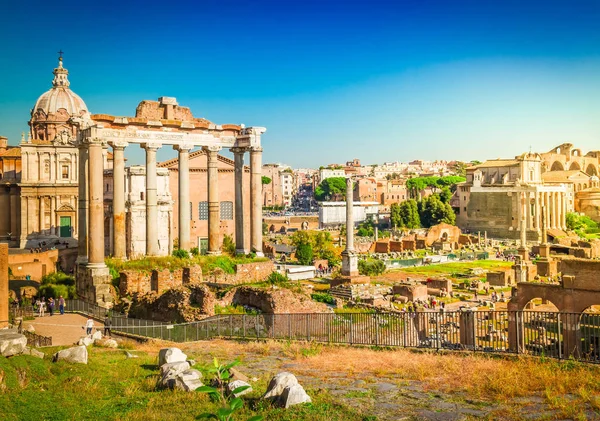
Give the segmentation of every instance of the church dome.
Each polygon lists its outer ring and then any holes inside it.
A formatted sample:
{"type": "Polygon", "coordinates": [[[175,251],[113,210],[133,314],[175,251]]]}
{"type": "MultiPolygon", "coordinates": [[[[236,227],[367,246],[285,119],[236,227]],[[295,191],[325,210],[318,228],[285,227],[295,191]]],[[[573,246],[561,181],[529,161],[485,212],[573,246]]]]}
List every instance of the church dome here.
{"type": "Polygon", "coordinates": [[[68,70],[63,67],[62,56],[59,60],[59,66],[53,70],[54,77],[51,89],[40,96],[31,112],[33,120],[45,120],[66,121],[71,117],[78,117],[89,114],[85,102],[75,93],[69,87],[68,74],[68,70]]]}

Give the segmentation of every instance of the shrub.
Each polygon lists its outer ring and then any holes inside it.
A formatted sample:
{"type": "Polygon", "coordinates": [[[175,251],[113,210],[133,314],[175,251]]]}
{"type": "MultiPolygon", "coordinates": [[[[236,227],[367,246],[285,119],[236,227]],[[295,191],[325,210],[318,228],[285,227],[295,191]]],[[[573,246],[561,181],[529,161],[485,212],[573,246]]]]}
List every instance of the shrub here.
{"type": "Polygon", "coordinates": [[[298,245],[296,251],[296,257],[300,263],[304,265],[308,265],[312,264],[313,260],[313,250],[310,244],[303,243],[298,245]]]}
{"type": "Polygon", "coordinates": [[[385,272],[386,267],[384,262],[380,260],[369,259],[367,260],[360,260],[358,263],[359,274],[363,275],[374,276],[379,275],[385,272]]]}
{"type": "Polygon", "coordinates": [[[183,259],[189,259],[190,257],[190,255],[188,251],[184,249],[175,249],[172,254],[175,257],[183,259]]]}
{"type": "Polygon", "coordinates": [[[190,249],[190,252],[192,256],[196,257],[200,255],[200,252],[198,247],[194,247],[190,249]]]}
{"type": "Polygon", "coordinates": [[[311,298],[315,301],[333,305],[334,303],[335,305],[335,300],[330,294],[326,293],[313,293],[312,295],[311,293],[311,298]]]}
{"type": "Polygon", "coordinates": [[[62,272],[56,272],[49,274],[42,277],[41,285],[48,284],[53,284],[70,286],[75,285],[75,278],[62,272]]]}
{"type": "Polygon", "coordinates": [[[50,284],[42,284],[39,289],[39,296],[43,296],[47,298],[51,297],[56,299],[61,296],[66,299],[71,299],[76,298],[76,293],[74,285],[50,284]]]}
{"type": "Polygon", "coordinates": [[[234,256],[236,248],[235,243],[233,240],[232,236],[225,234],[223,240],[222,250],[231,256],[234,256]]]}
{"type": "Polygon", "coordinates": [[[278,284],[284,283],[288,281],[289,281],[288,277],[278,272],[273,272],[266,278],[266,282],[267,282],[273,285],[278,284]]]}

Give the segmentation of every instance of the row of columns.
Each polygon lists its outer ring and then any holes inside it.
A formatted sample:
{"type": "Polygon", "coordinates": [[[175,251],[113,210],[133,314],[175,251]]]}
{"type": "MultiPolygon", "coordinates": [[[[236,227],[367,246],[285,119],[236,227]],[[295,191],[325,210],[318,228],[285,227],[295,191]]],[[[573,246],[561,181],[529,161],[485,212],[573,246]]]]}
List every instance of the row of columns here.
{"type": "MultiPolygon", "coordinates": [[[[88,264],[99,264],[104,261],[103,204],[103,169],[102,150],[107,144],[99,139],[88,139],[85,144],[80,145],[79,179],[87,181],[79,183],[79,251],[80,260],[86,256],[88,264]]],[[[251,249],[259,254],[262,252],[262,208],[261,204],[262,188],[262,148],[231,148],[235,158],[235,207],[236,251],[246,254],[244,230],[243,177],[245,152],[250,151],[251,177],[251,249]]],[[[124,152],[127,142],[113,142],[113,252],[115,258],[126,259],[125,208],[125,165],[124,152]]],[[[157,143],[147,143],[141,145],[146,152],[146,254],[150,256],[157,255],[159,250],[158,239],[157,169],[156,152],[162,146],[157,143]]],[[[208,254],[220,254],[220,212],[218,170],[218,153],[221,148],[217,146],[203,147],[207,155],[208,177],[207,185],[209,214],[208,229],[209,241],[208,254]]],[[[179,154],[179,179],[178,183],[179,203],[179,244],[182,249],[190,250],[190,211],[189,155],[193,145],[174,145],[179,154]]]]}
{"type": "Polygon", "coordinates": [[[541,231],[544,223],[541,210],[543,207],[547,217],[547,228],[554,229],[566,229],[567,197],[565,192],[545,192],[527,192],[519,194],[519,199],[517,229],[521,230],[522,222],[525,221],[525,226],[527,230],[541,231]]]}

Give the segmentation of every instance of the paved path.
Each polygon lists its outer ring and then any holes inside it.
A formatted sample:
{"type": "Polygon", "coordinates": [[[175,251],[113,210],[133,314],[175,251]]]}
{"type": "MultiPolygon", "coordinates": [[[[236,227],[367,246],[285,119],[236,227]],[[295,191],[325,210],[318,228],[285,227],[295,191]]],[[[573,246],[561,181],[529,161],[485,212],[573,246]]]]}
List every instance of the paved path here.
{"type": "MultiPolygon", "coordinates": [[[[63,315],[57,314],[52,316],[36,317],[34,321],[25,321],[23,325],[24,330],[29,325],[33,325],[36,334],[52,337],[52,346],[71,345],[78,342],[79,338],[85,335],[85,331],[81,328],[85,325],[87,318],[77,314],[71,314],[67,313],[63,315]]],[[[94,324],[98,329],[102,329],[102,324],[95,321],[94,324]]]]}

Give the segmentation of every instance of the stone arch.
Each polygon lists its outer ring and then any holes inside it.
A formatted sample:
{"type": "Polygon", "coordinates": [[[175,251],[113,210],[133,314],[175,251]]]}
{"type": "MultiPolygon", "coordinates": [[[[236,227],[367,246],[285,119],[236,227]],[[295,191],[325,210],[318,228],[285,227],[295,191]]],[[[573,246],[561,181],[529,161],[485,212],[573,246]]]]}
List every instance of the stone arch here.
{"type": "Polygon", "coordinates": [[[569,169],[572,170],[581,170],[581,167],[579,163],[575,161],[573,161],[570,165],[569,169]]]}
{"type": "Polygon", "coordinates": [[[596,166],[592,164],[589,164],[586,169],[585,171],[586,173],[587,174],[591,176],[598,176],[598,172],[596,166]]]}
{"type": "Polygon", "coordinates": [[[528,311],[528,310],[542,312],[559,312],[558,307],[550,300],[546,298],[538,297],[534,297],[527,302],[524,306],[523,310],[528,311]]]}
{"type": "Polygon", "coordinates": [[[597,305],[592,305],[586,308],[581,314],[578,321],[577,342],[581,347],[581,356],[585,357],[590,360],[596,361],[600,360],[600,332],[598,328],[600,325],[600,299],[597,305]]]}
{"type": "Polygon", "coordinates": [[[564,167],[562,163],[559,161],[555,161],[552,165],[550,171],[564,171],[564,167]]]}

